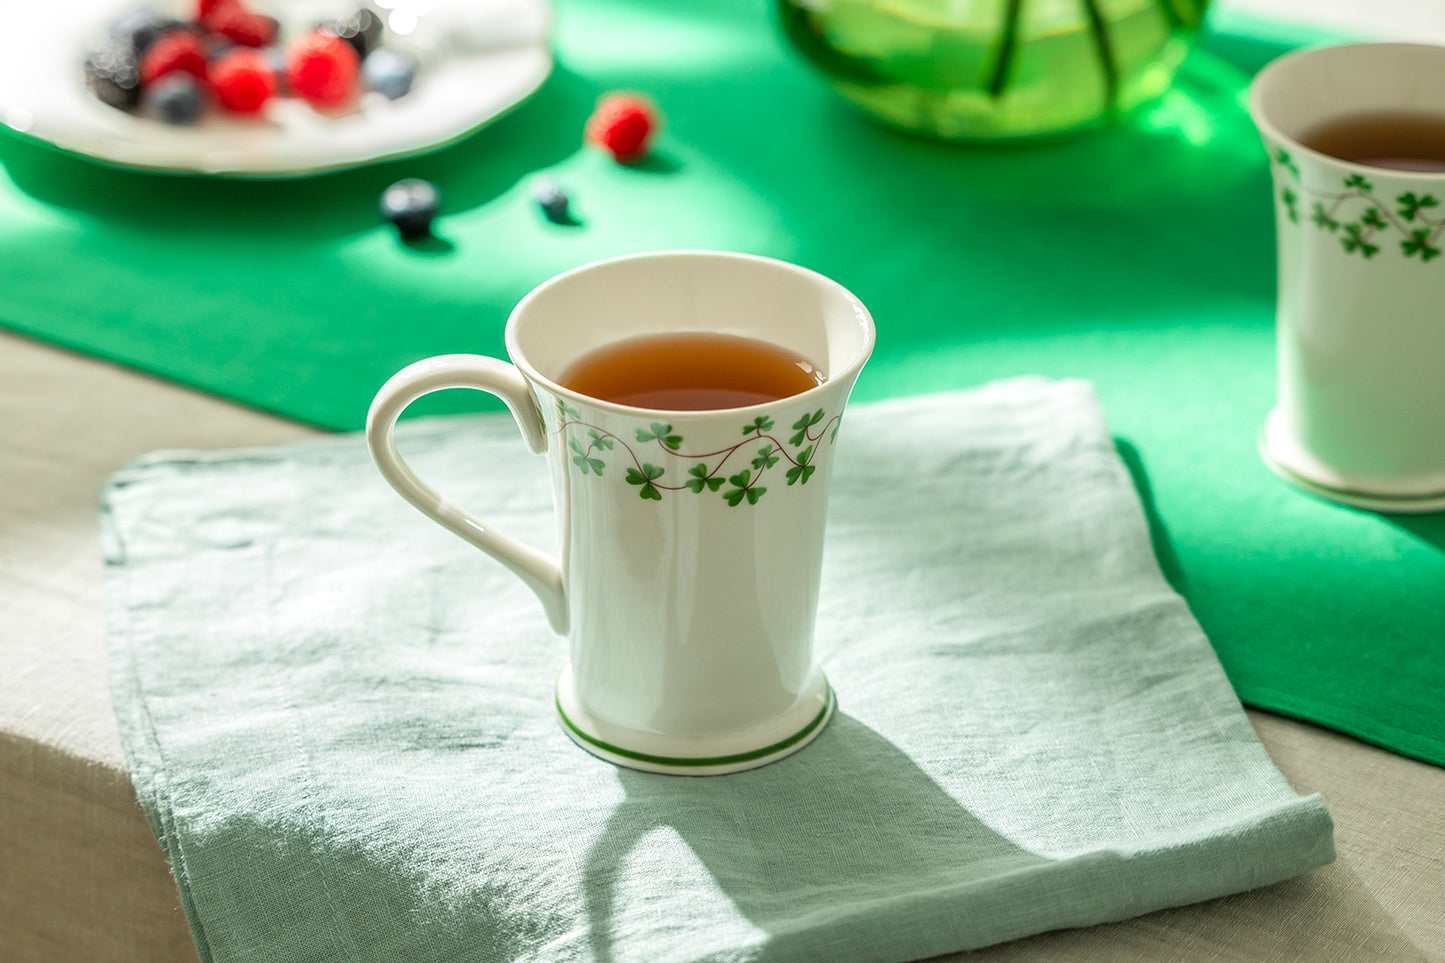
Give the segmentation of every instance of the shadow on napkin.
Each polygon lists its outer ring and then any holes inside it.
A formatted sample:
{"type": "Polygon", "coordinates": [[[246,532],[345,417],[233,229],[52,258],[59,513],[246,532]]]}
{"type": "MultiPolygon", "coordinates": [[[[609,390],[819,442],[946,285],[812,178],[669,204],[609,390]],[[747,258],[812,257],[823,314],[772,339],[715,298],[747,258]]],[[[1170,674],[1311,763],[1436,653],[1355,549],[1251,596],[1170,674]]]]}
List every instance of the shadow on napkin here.
{"type": "Polygon", "coordinates": [[[625,796],[588,849],[582,870],[590,945],[598,963],[613,961],[615,880],[627,873],[631,856],[651,833],[673,833],[696,857],[738,912],[763,934],[767,951],[756,958],[804,958],[818,945],[820,928],[840,938],[849,916],[858,912],[859,896],[882,901],[889,897],[876,890],[860,893],[858,881],[893,878],[898,881],[898,893],[950,889],[956,877],[949,867],[970,866],[970,874],[980,879],[1048,861],[1013,844],[964,809],[892,743],[842,711],[808,750],[813,764],[797,778],[760,793],[755,780],[662,779],[624,769],[617,771],[625,796]],[[796,907],[800,902],[815,909],[801,920],[796,907]]]}

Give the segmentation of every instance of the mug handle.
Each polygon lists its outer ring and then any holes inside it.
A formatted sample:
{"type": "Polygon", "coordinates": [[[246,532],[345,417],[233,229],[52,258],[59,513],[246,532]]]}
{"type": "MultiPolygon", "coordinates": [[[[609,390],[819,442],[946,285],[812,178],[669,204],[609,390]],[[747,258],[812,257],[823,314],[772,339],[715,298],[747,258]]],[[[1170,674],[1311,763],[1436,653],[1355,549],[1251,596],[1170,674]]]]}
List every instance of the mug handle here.
{"type": "Polygon", "coordinates": [[[398,493],[427,516],[507,566],[537,595],[554,630],[565,637],[568,629],[568,607],[561,569],[556,559],[490,527],[444,497],[418,477],[400,456],[393,437],[397,419],[410,404],[430,392],[453,388],[467,388],[486,391],[500,398],[508,406],[530,451],[539,455],[547,450],[546,434],[532,395],[520,372],[512,365],[491,357],[467,354],[451,354],[428,358],[411,364],[391,377],[380,389],[369,410],[365,433],[370,452],[381,473],[398,493]]]}

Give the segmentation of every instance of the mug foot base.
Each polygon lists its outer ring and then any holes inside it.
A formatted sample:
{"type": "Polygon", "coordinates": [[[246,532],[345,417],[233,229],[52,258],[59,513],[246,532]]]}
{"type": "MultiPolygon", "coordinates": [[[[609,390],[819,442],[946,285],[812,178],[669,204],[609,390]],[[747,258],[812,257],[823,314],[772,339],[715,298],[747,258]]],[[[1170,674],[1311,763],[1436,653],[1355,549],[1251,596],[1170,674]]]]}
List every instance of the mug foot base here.
{"type": "Polygon", "coordinates": [[[832,689],[819,672],[820,685],[814,694],[765,726],[714,736],[669,737],[649,732],[632,732],[598,721],[583,709],[573,695],[569,667],[558,681],[555,705],[563,731],[582,749],[608,762],[628,768],[655,773],[698,776],[727,774],[757,768],[785,757],[803,748],[824,730],[835,709],[836,701],[832,689]]]}
{"type": "Polygon", "coordinates": [[[1318,497],[1352,507],[1385,513],[1418,514],[1445,511],[1445,489],[1428,484],[1419,492],[1370,490],[1367,486],[1357,485],[1320,464],[1283,430],[1279,412],[1271,413],[1259,435],[1258,450],[1267,467],[1282,479],[1318,497]]]}

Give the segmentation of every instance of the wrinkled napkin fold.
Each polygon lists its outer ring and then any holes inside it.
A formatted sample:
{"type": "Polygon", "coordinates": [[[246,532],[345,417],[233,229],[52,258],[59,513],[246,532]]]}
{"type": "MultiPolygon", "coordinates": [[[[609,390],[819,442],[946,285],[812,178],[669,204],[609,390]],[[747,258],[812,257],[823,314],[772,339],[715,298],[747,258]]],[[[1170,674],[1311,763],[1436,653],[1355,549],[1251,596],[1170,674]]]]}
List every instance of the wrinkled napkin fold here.
{"type": "MultiPolygon", "coordinates": [[[[418,515],[382,483],[355,435],[237,453],[156,453],[115,476],[104,494],[116,704],[134,782],[176,877],[202,960],[583,961],[907,960],[1131,916],[1270,884],[1332,860],[1332,821],[1319,797],[1297,797],[1264,752],[1195,620],[1158,571],[1141,505],[1088,384],[1031,379],[850,408],[839,441],[816,651],[838,693],[840,713],[812,746],[770,767],[715,779],[662,776],[617,769],[580,752],[558,729],[550,692],[566,655],[529,591],[498,565],[418,515]]],[[[542,548],[556,541],[543,461],[527,454],[507,416],[466,416],[404,423],[400,448],[422,475],[493,524],[542,548]]]]}

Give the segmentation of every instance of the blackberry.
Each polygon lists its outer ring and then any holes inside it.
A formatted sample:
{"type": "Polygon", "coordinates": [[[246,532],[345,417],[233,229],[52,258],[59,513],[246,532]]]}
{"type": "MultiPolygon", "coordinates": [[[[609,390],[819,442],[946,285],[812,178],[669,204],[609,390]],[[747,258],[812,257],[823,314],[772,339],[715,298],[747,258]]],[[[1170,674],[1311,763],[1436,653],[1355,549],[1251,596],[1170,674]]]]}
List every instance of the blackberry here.
{"type": "Polygon", "coordinates": [[[123,39],[131,45],[137,55],[143,54],[154,41],[166,33],[178,29],[190,29],[189,25],[174,18],[162,15],[151,9],[143,7],[131,11],[112,23],[108,31],[110,37],[123,39]]]}
{"type": "Polygon", "coordinates": [[[440,193],[432,183],[418,178],[407,178],[394,183],[385,189],[380,198],[380,212],[385,219],[396,226],[401,237],[406,240],[417,240],[427,237],[431,232],[431,225],[440,207],[440,193]]]}
{"type": "Polygon", "coordinates": [[[102,102],[121,110],[131,111],[139,104],[141,89],[138,55],[130,40],[123,37],[111,36],[90,52],[83,63],[87,85],[102,102]]]}
{"type": "Polygon", "coordinates": [[[362,78],[368,88],[379,92],[391,100],[396,100],[410,92],[415,77],[417,66],[412,58],[389,48],[381,47],[371,51],[362,62],[362,78]]]}
{"type": "Polygon", "coordinates": [[[380,45],[383,26],[381,19],[370,9],[360,8],[348,16],[329,18],[319,23],[316,29],[332,34],[344,40],[353,47],[359,58],[364,58],[380,45]]]}
{"type": "Polygon", "coordinates": [[[145,91],[144,102],[157,118],[168,124],[183,125],[194,124],[203,113],[204,103],[199,83],[193,75],[183,72],[175,72],[164,77],[145,91]]]}

